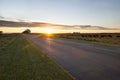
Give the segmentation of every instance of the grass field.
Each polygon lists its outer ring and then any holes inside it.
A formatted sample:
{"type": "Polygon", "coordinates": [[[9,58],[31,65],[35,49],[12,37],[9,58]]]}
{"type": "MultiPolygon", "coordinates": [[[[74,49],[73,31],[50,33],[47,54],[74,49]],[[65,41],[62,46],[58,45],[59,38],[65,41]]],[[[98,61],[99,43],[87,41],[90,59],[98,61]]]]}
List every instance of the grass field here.
{"type": "Polygon", "coordinates": [[[64,39],[74,41],[80,42],[84,42],[94,44],[106,46],[116,47],[120,47],[120,39],[118,38],[78,38],[80,39],[74,38],[60,38],[59,36],[59,39],[64,39]]]}
{"type": "Polygon", "coordinates": [[[2,45],[4,48],[1,47],[1,44],[3,43],[0,43],[0,75],[0,80],[73,80],[73,77],[60,66],[57,64],[51,59],[43,53],[30,41],[25,38],[21,35],[17,36],[11,36],[11,38],[1,37],[1,42],[4,38],[4,41],[2,42],[6,41],[5,45],[7,46],[2,45]]]}
{"type": "MultiPolygon", "coordinates": [[[[75,41],[82,42],[86,42],[94,44],[103,45],[107,46],[120,47],[120,33],[64,33],[66,34],[62,33],[64,34],[54,34],[50,36],[48,36],[48,37],[61,39],[65,39],[75,41]]],[[[41,35],[46,37],[47,37],[47,36],[43,34],[40,34],[41,37],[41,35]]],[[[38,35],[39,36],[39,34],[35,34],[38,35]]]]}
{"type": "Polygon", "coordinates": [[[11,44],[11,40],[12,41],[15,39],[16,35],[15,34],[9,35],[11,34],[7,34],[5,35],[0,35],[0,49],[4,49],[10,42],[11,44]]]}

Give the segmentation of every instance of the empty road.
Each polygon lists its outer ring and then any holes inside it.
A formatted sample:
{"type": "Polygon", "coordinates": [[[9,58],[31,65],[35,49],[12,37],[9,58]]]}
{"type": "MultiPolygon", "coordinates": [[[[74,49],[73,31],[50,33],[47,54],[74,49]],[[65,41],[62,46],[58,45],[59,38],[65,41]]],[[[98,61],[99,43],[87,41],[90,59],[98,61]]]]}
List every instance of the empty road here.
{"type": "Polygon", "coordinates": [[[76,42],[65,40],[54,39],[48,38],[41,38],[35,35],[23,35],[37,45],[40,49],[41,50],[49,56],[59,64],[71,74],[78,80],[120,80],[120,48],[109,47],[92,44],[81,42],[76,42]]]}

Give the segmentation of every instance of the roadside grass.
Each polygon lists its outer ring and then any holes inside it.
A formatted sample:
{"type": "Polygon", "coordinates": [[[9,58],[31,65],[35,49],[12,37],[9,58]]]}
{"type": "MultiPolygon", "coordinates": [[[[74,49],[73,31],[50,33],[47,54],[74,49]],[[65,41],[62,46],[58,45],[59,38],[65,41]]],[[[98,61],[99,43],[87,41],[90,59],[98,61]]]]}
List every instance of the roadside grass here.
{"type": "MultiPolygon", "coordinates": [[[[114,37],[83,37],[80,35],[77,36],[72,34],[54,34],[50,36],[48,36],[44,34],[33,34],[36,35],[39,37],[46,37],[60,39],[74,41],[79,42],[83,42],[93,44],[106,46],[115,47],[120,47],[120,37],[116,37],[115,38],[116,34],[112,34],[110,35],[114,37]]],[[[96,34],[90,34],[92,36],[96,34]]],[[[99,36],[102,36],[102,34],[99,34],[99,36]]]]}
{"type": "Polygon", "coordinates": [[[5,34],[1,35],[0,36],[0,49],[4,49],[8,44],[9,46],[9,42],[10,43],[15,39],[16,35],[7,34],[3,35],[5,34]]]}
{"type": "Polygon", "coordinates": [[[32,42],[26,39],[23,35],[20,35],[16,37],[17,38],[13,41],[3,49],[0,49],[0,80],[74,80],[74,78],[66,71],[59,65],[54,61],[39,50],[39,48],[35,46],[32,42]]]}
{"type": "MultiPolygon", "coordinates": [[[[68,40],[78,42],[83,42],[93,44],[105,46],[115,47],[119,47],[120,49],[120,39],[116,38],[118,39],[115,38],[113,39],[107,38],[102,39],[96,38],[92,39],[88,38],[90,39],[87,38],[79,39],[74,38],[76,39],[72,38],[57,38],[56,36],[57,40],[58,39],[68,40]]],[[[54,37],[54,38],[55,38],[55,37],[54,37]]]]}

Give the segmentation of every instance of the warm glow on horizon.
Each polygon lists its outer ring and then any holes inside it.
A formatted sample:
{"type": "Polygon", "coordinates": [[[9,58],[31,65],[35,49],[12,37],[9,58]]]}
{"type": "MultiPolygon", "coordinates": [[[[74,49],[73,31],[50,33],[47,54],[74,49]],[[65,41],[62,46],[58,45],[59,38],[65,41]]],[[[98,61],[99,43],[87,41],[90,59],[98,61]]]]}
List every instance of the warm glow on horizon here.
{"type": "Polygon", "coordinates": [[[55,31],[51,28],[45,28],[44,33],[49,34],[55,33],[53,32],[55,31]]]}
{"type": "Polygon", "coordinates": [[[75,32],[86,33],[120,33],[120,29],[106,30],[87,30],[77,29],[71,28],[73,29],[67,29],[61,28],[63,29],[59,29],[55,28],[57,29],[51,27],[45,28],[38,28],[40,27],[35,28],[23,27],[15,28],[11,27],[13,28],[9,27],[0,27],[0,31],[3,31],[3,33],[21,33],[26,29],[30,29],[32,33],[44,33],[48,34],[59,33],[71,33],[75,32]]]}

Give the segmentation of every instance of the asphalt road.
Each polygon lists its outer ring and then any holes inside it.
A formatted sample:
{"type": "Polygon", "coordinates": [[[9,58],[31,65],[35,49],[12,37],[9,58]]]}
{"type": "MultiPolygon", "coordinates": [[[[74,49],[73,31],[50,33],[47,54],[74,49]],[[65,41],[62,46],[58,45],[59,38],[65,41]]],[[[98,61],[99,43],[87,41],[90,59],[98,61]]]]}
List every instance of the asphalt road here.
{"type": "Polygon", "coordinates": [[[79,42],[75,42],[66,40],[62,40],[56,39],[38,37],[35,35],[23,35],[27,38],[32,41],[45,53],[53,59],[70,73],[78,80],[120,80],[120,48],[109,47],[103,46],[87,43],[79,42]]]}

